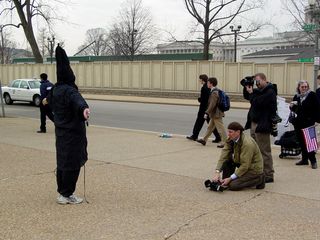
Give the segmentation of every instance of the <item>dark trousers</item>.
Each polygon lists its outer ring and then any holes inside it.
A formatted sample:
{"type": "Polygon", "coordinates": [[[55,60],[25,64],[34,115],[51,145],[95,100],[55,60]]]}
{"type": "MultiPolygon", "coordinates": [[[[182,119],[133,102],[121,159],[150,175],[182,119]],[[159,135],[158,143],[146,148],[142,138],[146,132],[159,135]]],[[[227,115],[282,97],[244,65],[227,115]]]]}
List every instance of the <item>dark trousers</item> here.
{"type": "Polygon", "coordinates": [[[48,117],[52,122],[54,121],[54,117],[51,109],[48,105],[43,105],[41,102],[40,107],[40,118],[41,122],[40,129],[42,131],[46,131],[46,116],[48,116],[48,117]]]}
{"type": "Polygon", "coordinates": [[[57,190],[62,196],[67,197],[68,197],[73,194],[76,188],[76,184],[80,173],[80,168],[79,170],[69,171],[65,171],[59,170],[57,169],[56,177],[58,189],[57,190]]]}
{"type": "Polygon", "coordinates": [[[316,163],[316,158],[315,154],[316,154],[314,151],[310,152],[307,151],[307,149],[303,134],[302,130],[300,129],[296,129],[298,130],[295,130],[298,140],[299,141],[302,153],[302,161],[307,163],[309,159],[311,163],[311,164],[316,163]]]}
{"type": "MultiPolygon", "coordinates": [[[[244,188],[255,187],[260,184],[264,181],[264,175],[263,173],[259,174],[251,172],[248,172],[234,180],[231,181],[228,187],[229,190],[236,191],[240,190],[244,188]]],[[[237,166],[232,160],[229,160],[224,163],[222,167],[223,175],[223,179],[229,177],[234,173],[237,166]]]]}
{"type": "MultiPolygon", "coordinates": [[[[196,139],[197,139],[202,128],[205,121],[207,121],[207,123],[209,123],[209,119],[205,120],[204,117],[205,112],[200,112],[199,110],[196,121],[194,125],[192,137],[196,139]]],[[[221,138],[216,128],[215,128],[213,132],[214,136],[215,136],[216,140],[221,140],[221,138]]]]}

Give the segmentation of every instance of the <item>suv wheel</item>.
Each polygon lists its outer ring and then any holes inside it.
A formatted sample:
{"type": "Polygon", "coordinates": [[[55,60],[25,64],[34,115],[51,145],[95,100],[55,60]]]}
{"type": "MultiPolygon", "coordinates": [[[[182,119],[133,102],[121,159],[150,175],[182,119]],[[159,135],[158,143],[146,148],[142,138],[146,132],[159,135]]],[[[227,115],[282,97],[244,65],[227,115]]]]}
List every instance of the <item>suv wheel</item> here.
{"type": "Polygon", "coordinates": [[[8,105],[11,105],[13,102],[9,94],[7,92],[4,96],[5,103],[8,105]]]}
{"type": "Polygon", "coordinates": [[[41,103],[41,99],[39,95],[35,95],[33,98],[33,104],[38,107],[39,107],[41,103]]]}

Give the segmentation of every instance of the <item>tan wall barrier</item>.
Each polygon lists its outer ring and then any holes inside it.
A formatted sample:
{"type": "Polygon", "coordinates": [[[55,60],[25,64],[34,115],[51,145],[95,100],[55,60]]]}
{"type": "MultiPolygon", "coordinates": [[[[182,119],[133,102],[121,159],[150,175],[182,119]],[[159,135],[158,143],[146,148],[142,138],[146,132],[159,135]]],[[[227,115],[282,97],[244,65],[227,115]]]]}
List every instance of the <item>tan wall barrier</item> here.
{"type": "MultiPolygon", "coordinates": [[[[152,62],[127,62],[73,63],[72,67],[77,78],[78,87],[96,88],[128,89],[170,91],[199,91],[199,85],[197,80],[199,75],[203,73],[208,75],[217,77],[219,82],[219,86],[227,92],[239,93],[242,89],[239,82],[244,76],[252,75],[258,72],[264,72],[269,80],[274,83],[278,84],[279,94],[294,94],[297,81],[303,79],[308,80],[313,87],[313,65],[309,63],[268,64],[236,63],[230,63],[206,61],[166,61],[162,62],[158,61],[152,62]]],[[[55,64],[17,64],[13,65],[0,65],[0,79],[5,86],[10,80],[20,78],[29,78],[38,77],[40,73],[45,72],[48,74],[50,80],[56,81],[55,64]]]]}

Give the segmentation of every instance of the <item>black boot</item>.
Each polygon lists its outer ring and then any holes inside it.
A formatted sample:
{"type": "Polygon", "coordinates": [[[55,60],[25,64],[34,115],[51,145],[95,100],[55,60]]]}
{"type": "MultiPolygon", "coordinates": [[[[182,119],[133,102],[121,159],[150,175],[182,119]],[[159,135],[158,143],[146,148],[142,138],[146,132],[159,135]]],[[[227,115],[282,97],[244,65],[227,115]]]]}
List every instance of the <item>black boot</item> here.
{"type": "Polygon", "coordinates": [[[318,168],[317,163],[318,162],[315,162],[311,163],[311,168],[313,169],[317,169],[318,168]]]}
{"type": "Polygon", "coordinates": [[[297,162],[296,161],[296,165],[300,166],[301,165],[308,165],[308,160],[305,160],[303,159],[301,160],[297,162]]]}

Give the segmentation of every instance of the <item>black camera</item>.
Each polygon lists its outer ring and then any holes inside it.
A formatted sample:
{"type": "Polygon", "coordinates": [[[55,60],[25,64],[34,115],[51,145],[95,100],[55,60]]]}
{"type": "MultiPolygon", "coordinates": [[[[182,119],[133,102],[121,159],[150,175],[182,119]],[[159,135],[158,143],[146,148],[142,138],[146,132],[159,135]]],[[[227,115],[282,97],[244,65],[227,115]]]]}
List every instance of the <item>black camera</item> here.
{"type": "Polygon", "coordinates": [[[214,182],[210,180],[206,180],[204,183],[204,184],[206,188],[210,188],[210,190],[215,191],[223,192],[224,191],[224,187],[220,185],[222,184],[219,182],[214,182]]]}
{"type": "Polygon", "coordinates": [[[245,78],[240,81],[240,84],[244,87],[249,86],[253,86],[255,82],[255,76],[246,76],[245,78]]]}

